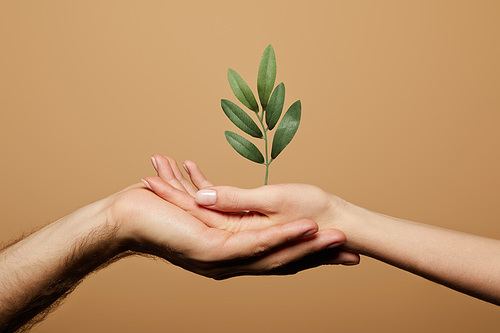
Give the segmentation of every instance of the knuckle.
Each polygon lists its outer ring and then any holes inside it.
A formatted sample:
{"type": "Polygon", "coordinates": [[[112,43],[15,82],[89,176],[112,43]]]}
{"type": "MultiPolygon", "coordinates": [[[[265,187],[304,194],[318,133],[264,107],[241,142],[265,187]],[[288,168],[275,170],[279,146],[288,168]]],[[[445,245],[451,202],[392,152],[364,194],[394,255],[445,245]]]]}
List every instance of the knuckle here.
{"type": "Polygon", "coordinates": [[[257,243],[252,250],[253,254],[253,255],[258,256],[262,255],[269,251],[271,248],[271,246],[265,238],[264,240],[262,235],[258,235],[257,238],[257,243]]]}
{"type": "Polygon", "coordinates": [[[258,256],[262,255],[269,251],[269,247],[267,244],[261,243],[260,242],[253,250],[253,255],[258,256]]]}
{"type": "Polygon", "coordinates": [[[231,191],[225,194],[225,200],[227,205],[232,208],[236,210],[239,210],[239,207],[241,207],[241,202],[237,194],[231,191]]]}
{"type": "Polygon", "coordinates": [[[344,243],[346,239],[346,237],[344,233],[339,230],[328,230],[330,238],[335,240],[340,243],[344,243]]]}
{"type": "Polygon", "coordinates": [[[264,207],[266,211],[271,212],[279,212],[283,209],[285,201],[285,197],[276,192],[269,192],[271,193],[267,194],[268,200],[264,202],[264,207]]]}
{"type": "Polygon", "coordinates": [[[283,269],[286,265],[286,264],[283,260],[279,259],[277,259],[272,262],[271,263],[269,268],[272,270],[278,270],[283,269]]]}

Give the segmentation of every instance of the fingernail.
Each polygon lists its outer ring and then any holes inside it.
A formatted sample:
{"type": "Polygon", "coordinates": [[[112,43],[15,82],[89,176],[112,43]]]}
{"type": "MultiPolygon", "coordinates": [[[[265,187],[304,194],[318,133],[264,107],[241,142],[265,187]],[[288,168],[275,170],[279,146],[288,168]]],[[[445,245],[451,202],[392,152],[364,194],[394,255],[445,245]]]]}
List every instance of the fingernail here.
{"type": "Polygon", "coordinates": [[[306,232],[303,234],[303,237],[309,236],[314,234],[318,231],[314,230],[310,230],[306,232]]]}
{"type": "Polygon", "coordinates": [[[158,172],[158,169],[156,159],[152,156],[151,155],[151,160],[154,167],[157,172],[158,172]]]}
{"type": "Polygon", "coordinates": [[[151,191],[152,189],[150,185],[146,180],[142,179],[141,180],[144,184],[144,185],[150,189],[151,191]]]}
{"type": "Polygon", "coordinates": [[[343,242],[335,242],[333,243],[332,243],[326,247],[328,249],[335,248],[343,244],[343,242]]]}
{"type": "Polygon", "coordinates": [[[211,190],[201,190],[196,193],[195,198],[196,202],[201,205],[214,205],[216,202],[217,197],[216,192],[217,191],[211,190]]]}
{"type": "Polygon", "coordinates": [[[190,174],[190,173],[188,169],[184,163],[182,165],[185,170],[186,171],[189,176],[190,174]]]}

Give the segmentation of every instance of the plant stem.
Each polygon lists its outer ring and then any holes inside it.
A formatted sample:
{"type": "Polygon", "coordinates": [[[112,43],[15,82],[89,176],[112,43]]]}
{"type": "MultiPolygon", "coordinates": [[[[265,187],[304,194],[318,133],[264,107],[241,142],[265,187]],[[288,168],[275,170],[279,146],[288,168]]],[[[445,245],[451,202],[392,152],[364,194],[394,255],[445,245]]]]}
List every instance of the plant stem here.
{"type": "Polygon", "coordinates": [[[268,149],[268,140],[267,135],[268,127],[264,125],[263,119],[264,117],[265,109],[264,109],[261,116],[258,113],[257,116],[262,127],[264,135],[265,147],[265,161],[264,165],[266,166],[265,180],[264,185],[267,185],[268,181],[269,166],[271,162],[271,160],[269,160],[268,149]]]}
{"type": "Polygon", "coordinates": [[[264,185],[267,185],[268,181],[268,176],[269,164],[271,163],[267,163],[266,166],[265,182],[264,185]]]}

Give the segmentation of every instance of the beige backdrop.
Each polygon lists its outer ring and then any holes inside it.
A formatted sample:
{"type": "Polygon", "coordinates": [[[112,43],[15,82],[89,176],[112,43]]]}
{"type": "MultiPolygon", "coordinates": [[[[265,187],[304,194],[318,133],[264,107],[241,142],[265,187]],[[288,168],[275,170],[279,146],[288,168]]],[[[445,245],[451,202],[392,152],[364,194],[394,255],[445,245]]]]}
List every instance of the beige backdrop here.
{"type": "MultiPolygon", "coordinates": [[[[106,196],[154,172],[148,158],[153,153],[169,154],[179,160],[190,158],[198,162],[213,182],[249,187],[262,185],[264,168],[240,158],[225,141],[223,131],[234,128],[220,108],[220,98],[234,99],[225,76],[228,66],[237,70],[255,90],[258,64],[263,50],[271,42],[275,47],[278,64],[278,81],[287,83],[286,107],[299,98],[303,105],[303,119],[297,136],[271,167],[270,182],[302,182],[314,184],[355,203],[383,213],[500,239],[500,156],[499,152],[500,110],[499,1],[107,1],[5,1],[0,2],[0,101],[1,189],[0,242],[5,242],[26,231],[54,220],[86,204],[106,196]]],[[[162,262],[130,257],[88,278],[35,332],[317,332],[347,330],[351,332],[417,332],[426,331],[469,332],[498,332],[500,325],[498,308],[366,257],[358,267],[323,267],[288,277],[243,277],[216,282],[162,262]]]]}

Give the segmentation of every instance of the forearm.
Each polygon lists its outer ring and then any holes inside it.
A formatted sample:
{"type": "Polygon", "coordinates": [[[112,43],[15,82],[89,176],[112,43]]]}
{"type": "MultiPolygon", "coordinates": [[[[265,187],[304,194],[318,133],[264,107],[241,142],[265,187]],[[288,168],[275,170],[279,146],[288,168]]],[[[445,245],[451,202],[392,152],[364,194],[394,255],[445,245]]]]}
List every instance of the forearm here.
{"type": "Polygon", "coordinates": [[[120,253],[118,245],[114,243],[116,228],[109,221],[107,217],[108,202],[103,200],[82,208],[75,212],[49,225],[5,249],[0,252],[0,327],[2,332],[14,331],[32,320],[73,289],[83,277],[97,268],[108,262],[120,253]]]}
{"type": "Polygon", "coordinates": [[[500,241],[395,218],[369,211],[351,204],[347,203],[343,209],[343,217],[338,228],[344,231],[347,241],[345,245],[348,249],[374,258],[414,273],[457,290],[496,304],[500,305],[500,241]]]}

